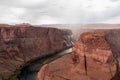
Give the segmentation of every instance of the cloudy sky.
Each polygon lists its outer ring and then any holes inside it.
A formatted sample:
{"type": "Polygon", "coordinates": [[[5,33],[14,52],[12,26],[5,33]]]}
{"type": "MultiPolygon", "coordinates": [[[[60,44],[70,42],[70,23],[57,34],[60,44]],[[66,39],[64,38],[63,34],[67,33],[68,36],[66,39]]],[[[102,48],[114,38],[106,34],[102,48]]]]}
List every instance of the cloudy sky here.
{"type": "Polygon", "coordinates": [[[120,0],[0,0],[0,23],[17,24],[22,23],[39,24],[82,24],[99,23],[104,23],[119,24],[120,22],[120,0]]]}

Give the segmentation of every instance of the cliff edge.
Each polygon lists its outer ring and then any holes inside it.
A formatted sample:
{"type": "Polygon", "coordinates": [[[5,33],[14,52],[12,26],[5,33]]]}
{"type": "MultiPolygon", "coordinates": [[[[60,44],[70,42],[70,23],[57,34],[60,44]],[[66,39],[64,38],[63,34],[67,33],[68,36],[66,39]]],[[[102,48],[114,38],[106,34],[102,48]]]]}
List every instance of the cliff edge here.
{"type": "Polygon", "coordinates": [[[37,27],[30,25],[18,25],[14,26],[10,25],[2,25],[1,23],[0,28],[0,80],[5,79],[6,79],[15,72],[17,68],[18,69],[22,66],[27,62],[34,59],[43,57],[44,56],[56,53],[57,52],[61,51],[72,46],[71,40],[71,36],[72,32],[68,30],[64,30],[53,28],[37,27]]]}
{"type": "Polygon", "coordinates": [[[112,51],[110,47],[110,45],[107,39],[107,36],[105,32],[86,32],[81,35],[79,39],[75,44],[73,48],[73,50],[71,54],[69,54],[65,55],[58,59],[50,63],[43,66],[40,70],[38,74],[38,80],[119,80],[118,73],[118,63],[116,59],[115,59],[112,51]]]}

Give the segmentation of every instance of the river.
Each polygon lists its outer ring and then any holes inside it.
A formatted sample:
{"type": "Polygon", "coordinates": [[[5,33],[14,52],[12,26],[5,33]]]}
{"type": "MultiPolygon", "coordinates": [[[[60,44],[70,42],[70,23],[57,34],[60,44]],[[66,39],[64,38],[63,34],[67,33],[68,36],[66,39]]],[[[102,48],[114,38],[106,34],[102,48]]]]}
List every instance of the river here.
{"type": "Polygon", "coordinates": [[[68,49],[63,51],[55,54],[56,55],[53,55],[46,57],[35,60],[29,64],[28,63],[25,67],[21,69],[21,72],[18,77],[19,79],[20,80],[38,80],[36,79],[37,75],[38,71],[39,71],[43,64],[47,63],[56,59],[57,58],[59,58],[61,56],[72,52],[72,48],[70,48],[68,49]]]}
{"type": "MultiPolygon", "coordinates": [[[[37,80],[36,77],[37,79],[37,74],[40,69],[42,66],[43,65],[46,63],[48,63],[60,57],[61,56],[72,52],[72,48],[70,48],[68,49],[63,51],[55,54],[56,55],[53,55],[46,57],[35,60],[29,64],[27,65],[23,68],[22,69],[20,75],[18,76],[19,78],[19,80],[37,80]]],[[[120,57],[118,57],[117,59],[119,62],[119,66],[120,64],[120,57]]]]}

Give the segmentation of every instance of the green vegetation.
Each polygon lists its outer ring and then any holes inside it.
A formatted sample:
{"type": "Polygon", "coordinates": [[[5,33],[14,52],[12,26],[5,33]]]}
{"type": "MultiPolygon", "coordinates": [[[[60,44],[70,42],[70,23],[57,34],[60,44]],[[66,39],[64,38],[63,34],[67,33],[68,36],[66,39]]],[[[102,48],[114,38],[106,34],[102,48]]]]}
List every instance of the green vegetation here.
{"type": "Polygon", "coordinates": [[[17,76],[15,75],[13,75],[9,78],[5,80],[18,80],[17,76]]]}
{"type": "Polygon", "coordinates": [[[42,62],[43,65],[50,62],[52,59],[50,58],[47,59],[42,62]]]}
{"type": "MultiPolygon", "coordinates": [[[[30,64],[34,61],[36,60],[34,59],[31,60],[27,62],[17,70],[15,71],[13,75],[12,75],[7,79],[2,79],[5,80],[18,80],[18,76],[20,73],[22,68],[25,67],[25,66],[30,64]]],[[[50,62],[56,59],[58,57],[52,56],[49,57],[41,59],[40,64],[41,66],[50,62]]]]}
{"type": "MultiPolygon", "coordinates": [[[[19,69],[15,71],[13,75],[12,75],[7,79],[2,79],[5,80],[18,80],[18,75],[19,75],[21,71],[20,72],[21,68],[22,68],[26,65],[31,63],[35,60],[31,60],[28,62],[23,66],[19,69]]],[[[43,60],[41,65],[43,65],[51,61],[51,58],[47,58],[49,59],[45,59],[43,60]]]]}
{"type": "Polygon", "coordinates": [[[20,71],[21,70],[16,70],[13,75],[12,75],[7,79],[3,79],[6,80],[18,80],[17,76],[19,75],[20,71]]]}

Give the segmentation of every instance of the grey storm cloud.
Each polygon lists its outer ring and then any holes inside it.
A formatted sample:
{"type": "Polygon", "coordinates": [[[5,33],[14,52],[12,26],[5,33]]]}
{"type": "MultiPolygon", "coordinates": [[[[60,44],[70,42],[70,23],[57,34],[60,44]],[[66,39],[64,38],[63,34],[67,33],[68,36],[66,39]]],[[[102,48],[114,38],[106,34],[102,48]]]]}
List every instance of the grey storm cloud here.
{"type": "Polygon", "coordinates": [[[6,23],[13,24],[22,23],[39,24],[71,24],[86,23],[120,23],[120,8],[119,10],[120,4],[120,0],[84,0],[33,0],[0,0],[0,19],[1,23],[6,23]],[[119,18],[116,18],[117,17],[119,18]],[[111,21],[112,19],[112,22],[111,21]]]}

